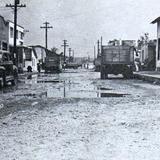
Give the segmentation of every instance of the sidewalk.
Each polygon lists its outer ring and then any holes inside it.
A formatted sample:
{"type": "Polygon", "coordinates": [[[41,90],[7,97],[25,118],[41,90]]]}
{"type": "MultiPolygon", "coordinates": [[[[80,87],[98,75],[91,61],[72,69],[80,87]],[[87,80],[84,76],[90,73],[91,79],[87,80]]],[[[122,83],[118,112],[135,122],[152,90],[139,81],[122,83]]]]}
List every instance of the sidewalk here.
{"type": "Polygon", "coordinates": [[[134,78],[146,81],[157,84],[160,84],[160,72],[156,71],[142,71],[138,72],[134,72],[134,78]]]}

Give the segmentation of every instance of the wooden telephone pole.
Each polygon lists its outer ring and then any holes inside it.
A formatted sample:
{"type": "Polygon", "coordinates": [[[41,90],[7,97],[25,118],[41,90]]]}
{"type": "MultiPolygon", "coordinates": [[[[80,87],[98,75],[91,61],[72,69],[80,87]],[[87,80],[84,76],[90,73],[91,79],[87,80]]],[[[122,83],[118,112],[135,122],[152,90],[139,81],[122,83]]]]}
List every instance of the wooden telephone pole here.
{"type": "Polygon", "coordinates": [[[71,54],[72,50],[73,49],[69,48],[69,61],[70,63],[71,54]]]}
{"type": "Polygon", "coordinates": [[[48,25],[51,23],[47,22],[46,22],[42,24],[46,25],[44,26],[39,27],[42,29],[45,29],[45,46],[47,50],[48,48],[48,29],[54,28],[53,27],[48,25]]]}
{"type": "Polygon", "coordinates": [[[97,46],[97,57],[101,56],[100,55],[100,41],[98,39],[97,46]]]}
{"type": "Polygon", "coordinates": [[[64,62],[66,62],[66,47],[70,46],[68,45],[67,44],[67,40],[63,40],[63,44],[62,47],[64,47],[64,62]]]}
{"type": "Polygon", "coordinates": [[[103,41],[103,37],[101,35],[101,52],[100,52],[102,56],[102,49],[103,41]]]}
{"type": "Polygon", "coordinates": [[[96,47],[94,45],[94,62],[96,58],[96,47]]]}
{"type": "Polygon", "coordinates": [[[16,64],[18,67],[18,59],[17,44],[17,9],[19,8],[23,8],[27,6],[24,4],[20,4],[20,0],[14,0],[14,5],[10,4],[6,4],[6,7],[9,7],[14,9],[14,58],[16,54],[16,64]]]}

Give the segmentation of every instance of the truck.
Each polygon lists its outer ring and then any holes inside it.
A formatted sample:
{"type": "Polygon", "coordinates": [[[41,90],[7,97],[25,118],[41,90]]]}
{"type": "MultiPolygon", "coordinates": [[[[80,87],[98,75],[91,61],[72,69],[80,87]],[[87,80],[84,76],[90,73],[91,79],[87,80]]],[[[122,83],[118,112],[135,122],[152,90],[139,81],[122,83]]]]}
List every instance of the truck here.
{"type": "Polygon", "coordinates": [[[18,69],[13,63],[11,53],[7,51],[0,50],[0,87],[2,87],[6,86],[8,82],[11,82],[12,85],[15,85],[17,81],[18,75],[18,69]]]}
{"type": "Polygon", "coordinates": [[[57,73],[61,72],[62,69],[60,61],[60,57],[57,55],[53,56],[47,56],[45,59],[44,67],[45,71],[45,73],[51,72],[52,73],[57,73]]]}
{"type": "Polygon", "coordinates": [[[106,46],[102,46],[101,65],[101,79],[106,79],[108,78],[108,74],[112,74],[116,75],[121,74],[123,75],[123,77],[128,79],[133,77],[134,59],[134,53],[135,49],[134,46],[121,46],[123,45],[113,46],[108,45],[106,46]]]}

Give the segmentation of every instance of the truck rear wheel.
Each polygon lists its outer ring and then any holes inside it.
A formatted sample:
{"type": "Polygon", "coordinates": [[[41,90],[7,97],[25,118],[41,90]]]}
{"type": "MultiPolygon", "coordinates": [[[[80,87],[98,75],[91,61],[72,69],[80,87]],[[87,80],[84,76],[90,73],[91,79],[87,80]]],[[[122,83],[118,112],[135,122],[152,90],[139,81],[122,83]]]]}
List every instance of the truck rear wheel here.
{"type": "Polygon", "coordinates": [[[108,75],[105,71],[101,71],[101,79],[108,79],[108,75]]]}
{"type": "Polygon", "coordinates": [[[3,87],[7,85],[6,76],[5,70],[3,73],[3,87]]]}
{"type": "Polygon", "coordinates": [[[133,78],[133,71],[129,68],[125,68],[123,73],[123,77],[126,79],[130,79],[133,78]]]}
{"type": "Polygon", "coordinates": [[[11,82],[11,83],[14,87],[17,83],[17,78],[14,78],[11,82]]]}

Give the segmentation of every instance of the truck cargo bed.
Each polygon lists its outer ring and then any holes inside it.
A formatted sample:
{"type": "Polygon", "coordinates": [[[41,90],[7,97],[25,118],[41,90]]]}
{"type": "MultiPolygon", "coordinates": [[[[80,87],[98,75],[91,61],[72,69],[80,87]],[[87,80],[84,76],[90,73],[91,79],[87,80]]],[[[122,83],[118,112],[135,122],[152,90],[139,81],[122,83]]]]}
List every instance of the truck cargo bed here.
{"type": "Polygon", "coordinates": [[[134,61],[134,52],[133,47],[127,46],[103,46],[102,49],[103,50],[102,55],[102,64],[132,64],[134,61]]]}

